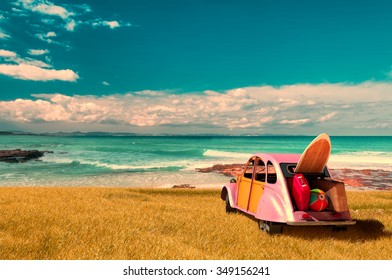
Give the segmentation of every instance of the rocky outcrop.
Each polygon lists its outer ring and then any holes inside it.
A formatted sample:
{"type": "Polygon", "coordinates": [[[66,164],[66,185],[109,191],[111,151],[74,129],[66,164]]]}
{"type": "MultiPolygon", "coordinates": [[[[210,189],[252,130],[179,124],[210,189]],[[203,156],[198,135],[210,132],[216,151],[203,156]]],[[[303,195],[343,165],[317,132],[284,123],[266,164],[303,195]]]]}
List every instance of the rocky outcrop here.
{"type": "Polygon", "coordinates": [[[372,169],[367,169],[359,170],[347,168],[342,169],[330,169],[332,175],[335,180],[344,182],[346,186],[352,187],[356,189],[365,189],[388,190],[392,190],[392,172],[388,170],[372,169]]]}
{"type": "Polygon", "coordinates": [[[193,189],[196,187],[189,185],[191,184],[183,184],[179,185],[175,185],[171,187],[173,188],[177,188],[186,189],[193,189]]]}
{"type": "Polygon", "coordinates": [[[46,153],[52,153],[54,152],[50,151],[28,150],[14,149],[16,150],[0,150],[0,161],[3,162],[14,163],[25,162],[31,160],[36,160],[40,158],[46,153]]]}
{"type": "Polygon", "coordinates": [[[208,173],[213,172],[222,174],[228,176],[233,176],[235,177],[243,173],[244,164],[216,164],[211,167],[203,168],[196,168],[197,171],[203,173],[208,173]]]}

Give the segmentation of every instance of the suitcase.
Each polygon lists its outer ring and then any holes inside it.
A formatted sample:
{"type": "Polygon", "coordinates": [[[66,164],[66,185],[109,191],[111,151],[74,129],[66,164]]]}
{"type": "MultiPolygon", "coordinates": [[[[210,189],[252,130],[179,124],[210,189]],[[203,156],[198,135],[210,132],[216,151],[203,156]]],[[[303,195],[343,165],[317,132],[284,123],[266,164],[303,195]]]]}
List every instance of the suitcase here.
{"type": "Polygon", "coordinates": [[[297,210],[301,211],[308,210],[310,197],[310,188],[308,183],[306,179],[303,174],[295,174],[293,178],[293,185],[292,189],[293,195],[297,209],[297,210]]]}

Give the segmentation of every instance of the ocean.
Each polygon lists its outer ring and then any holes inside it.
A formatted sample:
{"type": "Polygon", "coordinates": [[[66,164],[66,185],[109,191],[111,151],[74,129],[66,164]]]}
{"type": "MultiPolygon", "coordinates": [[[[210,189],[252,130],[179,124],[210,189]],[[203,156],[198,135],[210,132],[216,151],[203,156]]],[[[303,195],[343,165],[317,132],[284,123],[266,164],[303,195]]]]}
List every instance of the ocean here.
{"type": "MultiPolygon", "coordinates": [[[[0,150],[11,149],[41,150],[52,151],[37,161],[32,161],[21,163],[8,163],[0,162],[0,186],[91,186],[114,187],[170,187],[181,184],[188,184],[198,187],[220,187],[231,178],[219,174],[197,172],[196,168],[208,167],[220,163],[245,163],[252,154],[258,152],[285,153],[301,153],[314,138],[310,136],[248,136],[244,137],[224,136],[49,136],[27,135],[0,135],[0,150]]],[[[378,169],[392,171],[392,137],[350,137],[331,137],[332,151],[328,166],[334,169],[378,169]]]]}

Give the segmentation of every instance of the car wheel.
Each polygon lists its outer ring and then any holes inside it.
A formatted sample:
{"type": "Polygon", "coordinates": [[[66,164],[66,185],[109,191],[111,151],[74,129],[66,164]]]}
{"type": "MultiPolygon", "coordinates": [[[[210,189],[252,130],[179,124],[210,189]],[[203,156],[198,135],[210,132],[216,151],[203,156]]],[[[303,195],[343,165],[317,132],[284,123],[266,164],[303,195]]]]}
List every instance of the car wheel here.
{"type": "Polygon", "coordinates": [[[259,227],[261,231],[266,232],[272,235],[273,234],[282,234],[283,230],[283,224],[274,222],[260,220],[259,223],[259,227]]]}
{"type": "Polygon", "coordinates": [[[231,207],[229,199],[229,195],[227,192],[226,197],[226,213],[235,213],[236,211],[236,209],[232,207],[231,207]]]}
{"type": "Polygon", "coordinates": [[[259,221],[259,229],[264,232],[269,232],[269,226],[267,222],[260,220],[259,221]]]}

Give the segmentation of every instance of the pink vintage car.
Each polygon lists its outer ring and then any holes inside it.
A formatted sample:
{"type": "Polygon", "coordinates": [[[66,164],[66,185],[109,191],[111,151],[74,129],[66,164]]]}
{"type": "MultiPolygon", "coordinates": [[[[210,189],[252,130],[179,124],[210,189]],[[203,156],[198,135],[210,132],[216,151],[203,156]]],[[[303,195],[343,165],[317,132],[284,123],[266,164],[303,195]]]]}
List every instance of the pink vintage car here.
{"type": "MultiPolygon", "coordinates": [[[[321,165],[322,172],[301,174],[306,180],[311,189],[320,189],[325,193],[328,200],[328,207],[320,211],[316,211],[309,209],[299,210],[298,203],[294,197],[293,192],[293,178],[295,177],[297,165],[301,157],[301,154],[269,154],[257,153],[250,158],[244,168],[243,173],[222,188],[221,194],[221,198],[226,201],[226,213],[234,212],[238,210],[251,215],[258,219],[260,229],[271,234],[282,233],[283,225],[294,226],[322,226],[324,225],[333,226],[335,230],[345,230],[346,226],[356,224],[351,218],[350,212],[348,208],[344,183],[332,180],[331,175],[326,165],[321,165]]],[[[316,157],[312,156],[308,156],[307,164],[316,157]]],[[[328,160],[329,150],[324,152],[326,153],[325,162],[328,160]]],[[[305,165],[304,169],[310,170],[312,168],[305,165]]]]}

